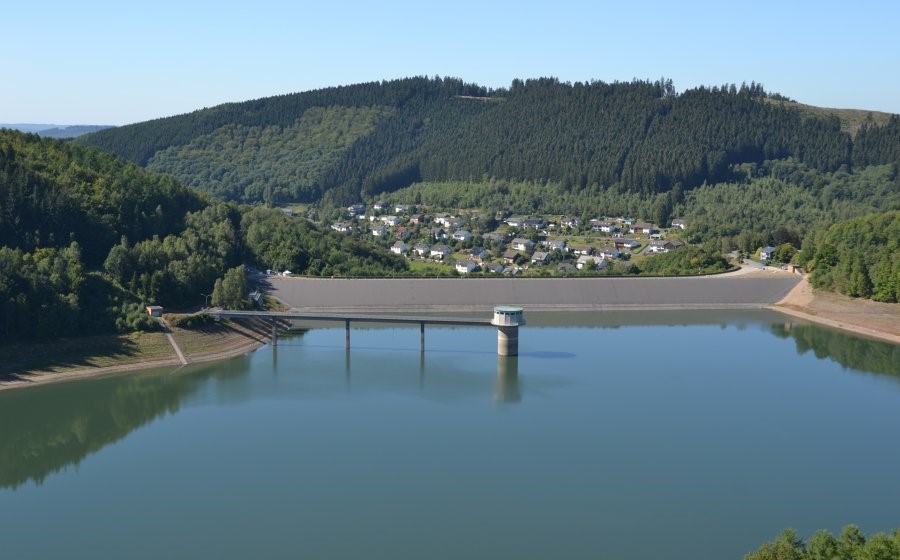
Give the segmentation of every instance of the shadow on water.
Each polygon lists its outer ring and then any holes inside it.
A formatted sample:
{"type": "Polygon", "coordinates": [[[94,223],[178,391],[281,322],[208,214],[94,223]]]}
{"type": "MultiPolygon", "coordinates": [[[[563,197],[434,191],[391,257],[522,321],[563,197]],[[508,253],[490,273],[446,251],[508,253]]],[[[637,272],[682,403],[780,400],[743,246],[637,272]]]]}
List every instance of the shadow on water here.
{"type": "Polygon", "coordinates": [[[866,372],[900,376],[900,345],[856,336],[811,324],[789,322],[772,325],[772,333],[781,338],[793,338],[799,356],[811,351],[819,359],[831,359],[844,367],[866,372]]]}

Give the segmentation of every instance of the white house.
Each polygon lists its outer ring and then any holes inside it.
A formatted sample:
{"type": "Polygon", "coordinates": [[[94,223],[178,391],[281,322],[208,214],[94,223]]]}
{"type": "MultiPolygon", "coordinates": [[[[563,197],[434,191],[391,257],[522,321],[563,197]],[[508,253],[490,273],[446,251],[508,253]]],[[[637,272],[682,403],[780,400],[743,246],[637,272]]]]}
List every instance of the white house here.
{"type": "Polygon", "coordinates": [[[392,253],[403,255],[409,250],[409,246],[402,240],[399,240],[394,243],[390,249],[392,253]]]}
{"type": "Polygon", "coordinates": [[[549,252],[555,251],[559,251],[562,253],[566,253],[568,250],[568,246],[566,240],[547,240],[541,243],[547,250],[549,252]]]}
{"type": "Polygon", "coordinates": [[[418,255],[424,257],[430,253],[430,245],[423,243],[417,243],[414,248],[414,252],[418,255]]]}
{"type": "Polygon", "coordinates": [[[631,225],[630,232],[640,234],[638,233],[650,234],[654,228],[652,224],[640,222],[641,223],[635,223],[631,225]]]}
{"type": "Polygon", "coordinates": [[[352,224],[348,222],[337,222],[331,225],[331,227],[334,230],[340,232],[347,232],[352,230],[352,224]]]}
{"type": "Polygon", "coordinates": [[[451,249],[445,245],[436,245],[431,247],[430,254],[431,258],[436,259],[442,259],[448,256],[452,253],[451,249]]]}
{"type": "Polygon", "coordinates": [[[766,261],[771,260],[775,255],[777,248],[770,246],[766,246],[760,250],[760,259],[766,261]]]}
{"type": "Polygon", "coordinates": [[[511,243],[512,248],[521,251],[531,251],[535,245],[531,240],[523,238],[514,238],[511,243]]]}
{"type": "Polygon", "coordinates": [[[673,219],[671,223],[673,228],[678,228],[682,230],[686,229],[686,222],[684,219],[676,218],[677,219],[673,219]]]}
{"type": "Polygon", "coordinates": [[[647,248],[648,252],[661,253],[666,253],[677,248],[683,244],[683,242],[676,240],[652,240],[647,248]]]}
{"type": "Polygon", "coordinates": [[[394,209],[396,213],[407,213],[408,211],[408,206],[403,204],[399,204],[395,205],[394,209]]]}
{"type": "Polygon", "coordinates": [[[577,255],[588,256],[593,254],[594,248],[590,246],[579,246],[572,248],[572,252],[577,255]]]}
{"type": "Polygon", "coordinates": [[[617,247],[632,250],[637,248],[641,245],[637,240],[631,239],[622,238],[620,239],[616,239],[615,243],[617,247]]]}
{"type": "Polygon", "coordinates": [[[576,268],[580,270],[584,269],[587,266],[593,266],[593,268],[598,270],[606,268],[608,264],[607,260],[602,258],[589,255],[581,255],[576,262],[576,268]]]}
{"type": "Polygon", "coordinates": [[[615,232],[617,228],[615,222],[608,220],[591,220],[591,225],[592,231],[597,231],[606,233],[610,233],[615,232]]]}
{"type": "Polygon", "coordinates": [[[594,254],[603,258],[607,259],[611,259],[618,258],[620,254],[619,250],[615,247],[606,246],[608,247],[601,247],[595,250],[594,254]]]}
{"type": "Polygon", "coordinates": [[[381,221],[386,225],[391,227],[399,225],[401,221],[399,217],[394,215],[381,216],[381,221]]]}
{"type": "Polygon", "coordinates": [[[536,251],[531,258],[531,264],[540,264],[547,265],[550,261],[550,255],[546,252],[540,251],[536,251]]]}
{"type": "Polygon", "coordinates": [[[383,237],[388,235],[389,231],[387,227],[383,225],[378,225],[380,226],[373,227],[371,230],[372,235],[376,237],[383,237]]]}
{"type": "Polygon", "coordinates": [[[464,260],[462,261],[458,261],[455,268],[458,273],[462,274],[466,274],[474,272],[480,269],[479,268],[478,264],[473,261],[469,260],[464,260]]]}
{"type": "Polygon", "coordinates": [[[464,230],[459,230],[454,232],[452,236],[456,240],[465,242],[471,240],[473,236],[470,231],[464,230]]]}
{"type": "Polygon", "coordinates": [[[459,228],[463,222],[462,218],[452,216],[445,214],[439,214],[435,216],[435,222],[448,228],[459,228]]]}
{"type": "Polygon", "coordinates": [[[571,228],[577,228],[581,226],[583,222],[580,218],[576,217],[568,217],[564,216],[559,219],[561,224],[571,228]]]}

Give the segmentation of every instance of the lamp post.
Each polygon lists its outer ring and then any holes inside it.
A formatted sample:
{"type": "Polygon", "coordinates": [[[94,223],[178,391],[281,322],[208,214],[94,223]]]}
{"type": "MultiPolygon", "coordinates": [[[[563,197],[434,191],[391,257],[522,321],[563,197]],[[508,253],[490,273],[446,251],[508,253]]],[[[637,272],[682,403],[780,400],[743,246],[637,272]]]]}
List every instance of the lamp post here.
{"type": "Polygon", "coordinates": [[[205,299],[204,304],[204,308],[208,308],[208,305],[209,299],[211,296],[211,294],[204,294],[202,293],[199,295],[204,296],[205,299]]]}

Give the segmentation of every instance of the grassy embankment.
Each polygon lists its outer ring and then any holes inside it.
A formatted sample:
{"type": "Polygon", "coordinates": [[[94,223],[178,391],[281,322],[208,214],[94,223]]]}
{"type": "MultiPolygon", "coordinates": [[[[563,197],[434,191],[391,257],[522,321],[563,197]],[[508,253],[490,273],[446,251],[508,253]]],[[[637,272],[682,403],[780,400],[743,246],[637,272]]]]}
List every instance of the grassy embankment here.
{"type": "MultiPolygon", "coordinates": [[[[38,343],[16,344],[0,346],[0,380],[12,380],[52,374],[59,374],[103,368],[144,364],[153,365],[176,360],[176,353],[162,332],[140,332],[124,335],[103,335],[62,339],[38,343]]],[[[223,321],[193,329],[171,328],[173,336],[189,362],[214,359],[223,354],[232,354],[250,350],[268,342],[272,326],[258,321],[223,321]]]]}
{"type": "Polygon", "coordinates": [[[174,351],[162,332],[148,333],[137,332],[125,335],[100,335],[61,339],[36,343],[22,343],[0,346],[0,377],[59,373],[90,368],[98,368],[164,360],[175,356],[174,351]]]}

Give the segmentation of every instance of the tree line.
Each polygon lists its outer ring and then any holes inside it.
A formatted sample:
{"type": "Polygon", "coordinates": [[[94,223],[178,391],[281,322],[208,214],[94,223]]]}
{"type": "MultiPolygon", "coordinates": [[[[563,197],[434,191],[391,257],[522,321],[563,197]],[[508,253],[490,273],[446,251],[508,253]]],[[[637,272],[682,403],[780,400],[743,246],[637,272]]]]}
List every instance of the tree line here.
{"type": "Polygon", "coordinates": [[[773,102],[760,84],[698,87],[676,95],[670,81],[592,82],[562,83],[555,79],[515,80],[510,88],[491,90],[455,79],[418,77],[325,89],[220,106],[187,114],[106,130],[76,140],[120,155],[142,165],[150,164],[177,174],[183,182],[216,191],[229,174],[228,187],[220,190],[222,196],[241,201],[268,201],[265,184],[269,179],[287,195],[306,201],[319,197],[340,206],[377,193],[393,191],[417,182],[501,180],[559,184],[566,191],[613,187],[645,196],[735,180],[735,165],[792,158],[817,171],[828,173],[899,161],[900,123],[896,117],[884,125],[866,124],[853,139],[841,129],[838,118],[810,115],[787,103],[773,102]],[[292,127],[323,112],[355,114],[363,120],[345,125],[350,132],[337,144],[334,138],[292,127]],[[296,142],[304,147],[298,155],[258,158],[263,144],[277,150],[296,142]],[[206,165],[200,163],[213,146],[229,143],[226,164],[206,165]],[[308,156],[322,152],[312,167],[308,156]]]}
{"type": "Polygon", "coordinates": [[[235,270],[245,263],[312,274],[383,275],[405,270],[407,264],[384,249],[350,240],[301,219],[289,218],[279,211],[227,203],[199,195],[169,177],[158,175],[99,151],[3,129],[0,133],[0,340],[8,342],[157,328],[144,311],[144,305],[159,304],[168,307],[196,307],[206,302],[205,296],[214,292],[219,281],[222,300],[234,304],[236,291],[245,291],[246,285],[235,280],[235,270]]]}
{"type": "Polygon", "coordinates": [[[884,302],[900,302],[900,210],[873,214],[840,222],[818,230],[804,239],[802,250],[796,260],[811,271],[810,283],[815,287],[839,292],[852,297],[862,297],[884,302]]]}
{"type": "Polygon", "coordinates": [[[847,525],[837,537],[825,530],[818,531],[806,544],[792,529],[784,530],[775,541],[765,543],[757,550],[745,555],[743,560],[896,560],[900,555],[900,530],[895,530],[891,534],[879,533],[867,538],[856,525],[847,525]]]}

